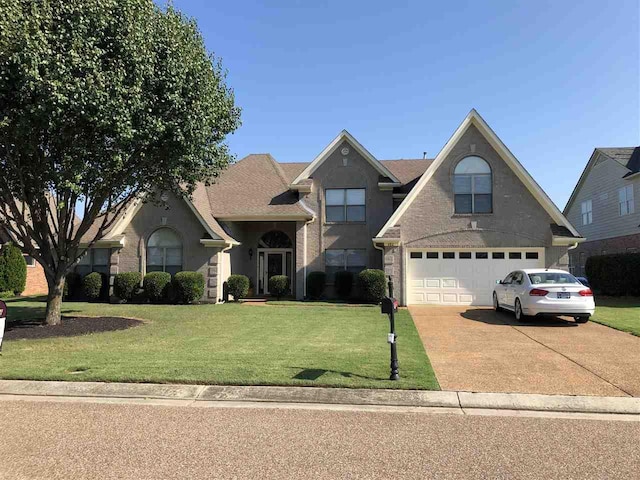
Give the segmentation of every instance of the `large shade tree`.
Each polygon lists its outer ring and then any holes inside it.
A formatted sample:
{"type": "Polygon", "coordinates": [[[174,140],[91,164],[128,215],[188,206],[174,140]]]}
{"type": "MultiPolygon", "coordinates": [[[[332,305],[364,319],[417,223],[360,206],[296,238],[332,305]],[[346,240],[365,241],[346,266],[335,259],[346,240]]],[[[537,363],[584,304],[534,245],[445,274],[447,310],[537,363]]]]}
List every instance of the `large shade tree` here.
{"type": "Polygon", "coordinates": [[[124,208],[141,195],[153,200],[155,192],[168,191],[189,196],[198,182],[210,182],[232,159],[224,139],[239,126],[239,112],[219,61],[208,53],[195,23],[170,6],[161,8],[149,0],[0,0],[0,197],[0,223],[44,268],[49,290],[45,320],[50,324],[59,323],[65,275],[72,270],[85,248],[90,248],[109,228],[124,208]],[[79,221],[76,211],[83,212],[79,221]]]}

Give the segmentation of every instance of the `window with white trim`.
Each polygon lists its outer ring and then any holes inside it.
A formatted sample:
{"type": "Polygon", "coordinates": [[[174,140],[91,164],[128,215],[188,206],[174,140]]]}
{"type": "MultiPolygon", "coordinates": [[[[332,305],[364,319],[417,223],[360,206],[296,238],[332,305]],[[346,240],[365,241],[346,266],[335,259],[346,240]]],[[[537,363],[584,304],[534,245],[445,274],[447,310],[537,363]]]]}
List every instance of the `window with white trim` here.
{"type": "Polygon", "coordinates": [[[592,211],[592,199],[581,202],[581,209],[582,225],[586,225],[591,224],[593,220],[592,211]]]}
{"type": "Polygon", "coordinates": [[[174,275],[182,270],[182,254],[183,252],[182,243],[178,235],[171,228],[160,228],[151,235],[147,243],[147,249],[146,272],[166,272],[174,275]]]}
{"type": "Polygon", "coordinates": [[[487,213],[492,213],[492,176],[489,164],[482,158],[475,156],[470,156],[461,160],[456,166],[454,170],[454,210],[456,214],[487,213]]]}
{"type": "Polygon", "coordinates": [[[27,267],[34,267],[36,266],[36,262],[34,258],[29,255],[25,254],[23,254],[27,267]]]}
{"type": "Polygon", "coordinates": [[[633,185],[627,185],[619,190],[619,214],[622,216],[634,213],[634,198],[633,185]]]}
{"type": "Polygon", "coordinates": [[[366,222],[366,196],[364,187],[356,189],[325,189],[326,211],[326,222],[366,222]]]}
{"type": "Polygon", "coordinates": [[[367,253],[366,249],[327,249],[325,252],[325,271],[329,284],[334,281],[336,272],[344,270],[350,271],[355,275],[366,268],[367,260],[367,253]]]}

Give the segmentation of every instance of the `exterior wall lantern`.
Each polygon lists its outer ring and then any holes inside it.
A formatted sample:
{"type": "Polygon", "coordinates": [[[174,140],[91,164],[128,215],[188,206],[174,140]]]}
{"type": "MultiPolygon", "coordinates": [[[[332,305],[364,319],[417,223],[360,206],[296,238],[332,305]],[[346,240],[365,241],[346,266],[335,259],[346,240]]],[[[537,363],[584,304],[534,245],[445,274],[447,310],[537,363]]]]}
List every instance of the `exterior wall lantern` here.
{"type": "Polygon", "coordinates": [[[250,260],[252,259],[253,255],[253,248],[249,248],[248,252],[250,260]]]}

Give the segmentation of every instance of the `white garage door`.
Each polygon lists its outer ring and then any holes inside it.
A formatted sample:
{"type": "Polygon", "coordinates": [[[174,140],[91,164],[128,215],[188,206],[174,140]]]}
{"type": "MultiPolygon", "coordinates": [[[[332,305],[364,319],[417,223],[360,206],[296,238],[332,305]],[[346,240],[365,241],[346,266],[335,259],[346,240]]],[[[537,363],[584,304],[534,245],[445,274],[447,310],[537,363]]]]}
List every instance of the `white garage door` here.
{"type": "Polygon", "coordinates": [[[503,279],[511,271],[520,269],[544,267],[544,248],[532,248],[530,249],[454,250],[410,250],[407,254],[407,304],[414,304],[487,305],[491,305],[493,289],[497,280],[503,279]]]}

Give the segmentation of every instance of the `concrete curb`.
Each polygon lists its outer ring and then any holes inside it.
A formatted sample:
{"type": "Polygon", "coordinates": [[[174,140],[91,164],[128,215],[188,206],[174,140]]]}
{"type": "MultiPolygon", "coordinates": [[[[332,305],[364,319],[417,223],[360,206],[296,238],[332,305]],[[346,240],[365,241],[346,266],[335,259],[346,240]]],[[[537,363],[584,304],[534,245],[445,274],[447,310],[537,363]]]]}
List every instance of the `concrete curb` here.
{"type": "Polygon", "coordinates": [[[634,397],[607,397],[525,394],[458,392],[461,408],[523,410],[562,412],[598,413],[628,414],[640,414],[640,398],[634,397]]]}
{"type": "Polygon", "coordinates": [[[199,402],[249,402],[346,405],[386,406],[499,410],[623,414],[640,415],[640,398],[620,397],[606,397],[468,392],[374,389],[358,389],[311,387],[243,386],[216,386],[192,385],[83,382],[5,380],[0,380],[0,395],[105,398],[122,398],[180,400],[199,402]]]}

